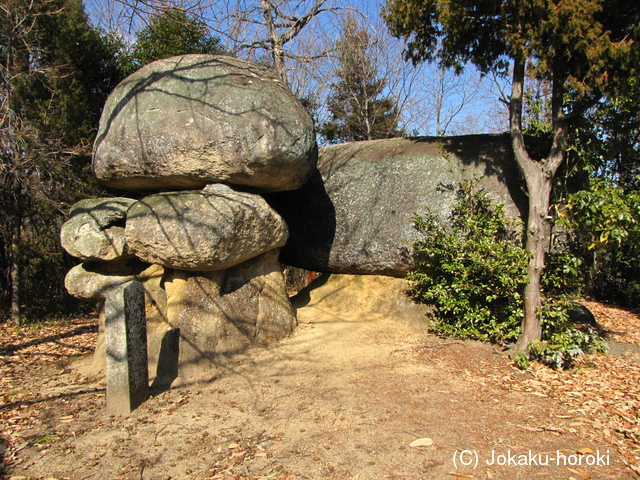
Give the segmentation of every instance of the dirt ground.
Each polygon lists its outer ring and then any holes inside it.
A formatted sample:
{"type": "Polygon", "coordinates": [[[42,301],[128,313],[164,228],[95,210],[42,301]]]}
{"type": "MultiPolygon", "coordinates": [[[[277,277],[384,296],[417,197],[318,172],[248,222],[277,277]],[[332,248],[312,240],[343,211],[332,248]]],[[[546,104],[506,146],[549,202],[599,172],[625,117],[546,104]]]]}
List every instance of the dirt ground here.
{"type": "MultiPolygon", "coordinates": [[[[7,479],[278,479],[282,480],[315,479],[637,479],[640,459],[638,407],[640,403],[640,354],[588,357],[572,372],[555,372],[537,364],[524,373],[516,369],[504,353],[488,344],[435,337],[420,329],[420,324],[373,308],[344,308],[348,293],[339,304],[308,299],[298,305],[299,326],[291,337],[267,349],[257,348],[223,362],[205,378],[185,381],[165,392],[156,392],[128,418],[106,416],[104,376],[78,374],[77,361],[89,355],[97,334],[93,318],[20,329],[0,325],[0,451],[7,479]]],[[[633,349],[640,323],[637,315],[592,303],[599,320],[616,326],[612,338],[624,338],[617,351],[633,349]]]]}

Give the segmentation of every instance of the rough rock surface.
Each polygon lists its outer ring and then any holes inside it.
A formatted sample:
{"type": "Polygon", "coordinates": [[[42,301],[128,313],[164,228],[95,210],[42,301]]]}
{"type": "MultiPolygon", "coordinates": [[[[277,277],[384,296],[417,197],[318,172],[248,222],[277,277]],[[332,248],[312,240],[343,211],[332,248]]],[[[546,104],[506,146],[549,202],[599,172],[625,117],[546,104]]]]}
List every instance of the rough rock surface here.
{"type": "MultiPolygon", "coordinates": [[[[106,292],[133,279],[140,281],[145,289],[149,363],[150,375],[155,376],[153,388],[166,388],[179,376],[184,380],[209,371],[211,363],[221,356],[242,352],[252,345],[268,345],[290,335],[297,324],[296,314],[288,297],[281,266],[278,261],[279,249],[275,249],[227,270],[200,272],[190,272],[167,269],[154,265],[135,275],[112,278],[108,288],[99,288],[101,294],[93,294],[93,300],[104,300],[106,292]]],[[[101,310],[99,335],[94,358],[83,367],[88,375],[105,369],[104,311],[101,310]]],[[[91,272],[95,280],[106,281],[103,268],[101,277],[97,277],[97,272],[91,272]]],[[[87,274],[80,280],[90,278],[87,274]]]]}
{"type": "Polygon", "coordinates": [[[382,315],[404,323],[420,330],[425,330],[429,327],[427,314],[432,311],[432,307],[426,305],[418,304],[407,295],[408,283],[405,279],[379,275],[325,274],[319,276],[292,298],[292,303],[296,309],[314,306],[329,310],[344,312],[355,312],[362,314],[382,315]]]}
{"type": "Polygon", "coordinates": [[[156,368],[166,331],[170,329],[166,322],[166,312],[167,304],[166,293],[163,287],[164,267],[157,265],[148,265],[136,260],[130,260],[125,263],[87,263],[77,266],[68,273],[66,280],[66,287],[72,295],[99,303],[99,333],[94,355],[91,361],[85,366],[87,375],[104,370],[106,351],[104,334],[105,330],[105,316],[104,303],[108,294],[131,280],[135,280],[141,283],[145,291],[145,314],[147,322],[148,348],[150,367],[150,373],[156,374],[156,368]]]}
{"type": "Polygon", "coordinates": [[[151,266],[136,259],[131,259],[126,261],[116,262],[87,262],[77,265],[68,272],[65,278],[65,287],[72,296],[84,300],[99,302],[104,301],[109,293],[118,287],[132,280],[141,280],[145,278],[158,275],[158,266],[151,266]]]}
{"type": "Polygon", "coordinates": [[[119,84],[106,102],[94,148],[93,169],[96,176],[108,186],[133,191],[150,191],[196,189],[211,183],[224,183],[249,186],[266,191],[297,189],[306,181],[315,166],[317,155],[313,121],[303,106],[271,72],[254,64],[230,57],[206,55],[185,55],[157,61],[145,66],[119,84]]]}
{"type": "Polygon", "coordinates": [[[284,279],[278,259],[279,248],[227,270],[204,272],[188,272],[176,270],[168,273],[164,281],[167,297],[167,307],[166,318],[172,329],[178,329],[180,334],[179,357],[180,370],[203,361],[215,359],[215,355],[237,353],[254,344],[266,345],[281,339],[290,334],[297,324],[295,313],[287,295],[284,279]]]}
{"type": "Polygon", "coordinates": [[[290,236],[280,259],[286,264],[314,271],[354,274],[375,274],[402,276],[412,267],[411,243],[418,237],[411,221],[415,213],[424,214],[427,206],[446,223],[456,197],[454,189],[463,179],[479,178],[479,187],[484,188],[491,198],[505,204],[505,212],[511,219],[519,219],[521,210],[526,203],[519,172],[513,159],[508,137],[503,135],[479,135],[460,137],[375,140],[366,142],[357,142],[327,147],[320,150],[318,170],[304,187],[295,192],[283,192],[267,195],[267,200],[283,217],[289,226],[290,236]]]}
{"type": "Polygon", "coordinates": [[[234,191],[225,185],[214,185],[204,190],[156,194],[142,199],[133,205],[128,212],[125,232],[129,250],[145,262],[159,264],[169,268],[192,271],[225,269],[255,257],[267,251],[285,245],[288,233],[287,226],[279,215],[258,195],[234,191]]]}
{"type": "Polygon", "coordinates": [[[71,255],[86,261],[97,260],[108,261],[122,259],[130,256],[126,250],[124,227],[127,209],[136,201],[129,198],[116,197],[118,198],[105,198],[87,199],[77,202],[71,209],[69,218],[62,227],[60,237],[62,247],[71,255]]]}

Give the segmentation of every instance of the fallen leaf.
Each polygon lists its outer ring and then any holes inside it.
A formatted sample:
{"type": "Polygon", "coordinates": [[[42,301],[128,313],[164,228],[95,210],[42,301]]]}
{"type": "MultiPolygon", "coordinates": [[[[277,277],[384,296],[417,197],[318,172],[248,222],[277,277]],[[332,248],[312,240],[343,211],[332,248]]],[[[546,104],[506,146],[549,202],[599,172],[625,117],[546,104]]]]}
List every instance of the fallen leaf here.
{"type": "Polygon", "coordinates": [[[591,448],[585,447],[577,449],[577,452],[583,455],[593,454],[594,452],[591,448]]]}
{"type": "Polygon", "coordinates": [[[415,440],[408,446],[413,447],[419,447],[430,446],[433,444],[433,440],[430,438],[421,438],[416,440],[415,440]]]}
{"type": "Polygon", "coordinates": [[[561,434],[565,432],[559,428],[551,426],[548,427],[544,427],[543,430],[547,431],[561,434]]]}
{"type": "Polygon", "coordinates": [[[537,427],[531,427],[527,426],[517,425],[519,427],[525,430],[533,432],[543,432],[545,429],[537,427]]]}
{"type": "Polygon", "coordinates": [[[568,469],[569,471],[578,475],[584,480],[589,480],[592,478],[590,474],[584,470],[580,468],[573,469],[569,468],[568,469]]]}
{"type": "Polygon", "coordinates": [[[529,393],[531,395],[542,397],[547,397],[549,396],[541,392],[532,391],[534,392],[526,392],[529,393]]]}

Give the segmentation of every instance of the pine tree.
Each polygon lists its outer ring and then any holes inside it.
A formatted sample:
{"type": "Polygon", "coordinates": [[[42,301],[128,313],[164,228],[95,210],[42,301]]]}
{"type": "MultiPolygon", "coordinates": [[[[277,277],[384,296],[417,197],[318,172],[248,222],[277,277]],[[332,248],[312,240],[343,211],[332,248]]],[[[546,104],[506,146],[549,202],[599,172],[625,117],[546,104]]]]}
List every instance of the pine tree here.
{"type": "Polygon", "coordinates": [[[131,68],[134,70],[156,60],[184,54],[224,54],[225,50],[222,46],[219,38],[208,33],[208,28],[205,24],[190,16],[184,10],[174,9],[169,9],[152,18],[149,25],[137,33],[131,56],[132,63],[131,68]]]}
{"type": "Polygon", "coordinates": [[[331,143],[351,141],[369,140],[402,136],[403,132],[398,127],[398,110],[395,100],[385,95],[386,80],[378,77],[378,72],[372,57],[371,38],[367,30],[359,26],[353,17],[349,17],[345,23],[342,36],[337,43],[338,63],[336,74],[338,82],[332,85],[332,90],[328,99],[328,108],[331,114],[331,120],[323,125],[321,133],[331,143]]]}

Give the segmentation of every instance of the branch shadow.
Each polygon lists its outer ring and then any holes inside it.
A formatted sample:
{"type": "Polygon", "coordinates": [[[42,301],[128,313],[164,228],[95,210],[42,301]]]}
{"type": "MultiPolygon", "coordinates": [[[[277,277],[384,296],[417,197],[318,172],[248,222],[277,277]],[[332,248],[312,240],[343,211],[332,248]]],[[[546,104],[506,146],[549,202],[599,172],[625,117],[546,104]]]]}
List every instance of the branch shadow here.
{"type": "MultiPolygon", "coordinates": [[[[518,210],[519,215],[525,223],[528,213],[528,198],[525,188],[524,177],[518,168],[513,153],[510,135],[506,134],[492,134],[470,135],[451,137],[420,137],[411,139],[418,143],[429,142],[437,142],[444,151],[456,156],[467,167],[474,167],[474,170],[481,172],[483,177],[493,178],[498,182],[505,185],[514,204],[518,210]]],[[[540,156],[541,146],[537,145],[533,139],[527,139],[528,147],[535,157],[540,156]]]]}
{"type": "MultiPolygon", "coordinates": [[[[16,353],[20,350],[33,346],[54,342],[59,344],[59,340],[76,336],[88,333],[97,333],[98,329],[97,325],[83,325],[72,330],[61,334],[51,335],[19,344],[7,345],[0,349],[0,356],[31,355],[36,355],[31,353],[24,354],[16,353]]],[[[59,354],[55,356],[64,356],[66,355],[59,354]]],[[[38,355],[45,355],[47,354],[38,353],[38,355]]],[[[83,346],[81,349],[86,350],[83,346]]]]}
{"type": "MultiPolygon", "coordinates": [[[[278,85],[287,96],[291,93],[264,67],[242,65],[242,74],[230,70],[238,69],[237,60],[232,57],[201,55],[190,55],[166,60],[162,70],[151,71],[144,77],[130,77],[121,83],[122,96],[115,105],[107,105],[109,114],[101,119],[100,129],[94,145],[94,156],[99,153],[108,136],[123,136],[126,129],[116,121],[126,110],[127,116],[135,116],[136,136],[127,135],[128,141],[132,142],[127,152],[120,152],[124,157],[138,156],[135,168],[127,168],[126,177],[118,176],[103,178],[101,174],[96,175],[106,183],[118,179],[117,187],[135,190],[197,189],[220,181],[257,188],[255,172],[262,169],[261,160],[251,153],[256,147],[255,143],[249,144],[242,138],[234,138],[236,128],[251,128],[250,138],[262,139],[267,132],[278,132],[279,138],[287,138],[293,146],[309,139],[301,135],[301,131],[293,131],[292,126],[299,126],[299,122],[283,123],[277,110],[281,105],[274,104],[275,109],[272,113],[261,104],[265,85],[278,85]],[[196,131],[207,132],[213,129],[219,130],[226,143],[223,150],[211,152],[198,135],[184,139],[184,145],[175,145],[176,138],[169,139],[172,150],[195,149],[207,164],[210,154],[216,157],[226,148],[236,156],[249,155],[233,172],[222,173],[218,168],[203,168],[199,165],[163,174],[164,167],[176,159],[166,156],[167,140],[154,135],[150,119],[142,120],[143,107],[140,100],[148,93],[154,93],[153,104],[145,106],[144,113],[155,112],[162,116],[161,104],[164,98],[178,100],[183,111],[190,111],[190,121],[196,131]],[[234,91],[241,83],[243,91],[242,102],[231,105],[225,92],[234,91]],[[249,116],[255,116],[251,126],[237,126],[227,119],[249,116]],[[165,88],[168,81],[176,81],[185,86],[184,93],[176,93],[165,88]],[[203,105],[210,112],[218,112],[222,118],[215,119],[201,113],[203,105]],[[211,73],[211,68],[220,67],[217,74],[211,73]],[[175,62],[169,69],[166,64],[170,61],[175,62]]],[[[264,147],[272,163],[286,165],[298,159],[298,155],[278,145],[264,147]]],[[[270,168],[261,172],[267,185],[283,173],[274,174],[270,168]]],[[[317,159],[317,146],[308,159],[314,166],[317,159]]],[[[297,171],[291,174],[294,178],[303,175],[297,171]]],[[[298,183],[305,178],[295,178],[298,183]]],[[[180,125],[171,125],[179,130],[180,125]]],[[[179,120],[172,117],[169,122],[179,120]]],[[[95,162],[93,168],[96,174],[95,162]]]]}
{"type": "Polygon", "coordinates": [[[73,398],[82,395],[94,393],[101,393],[106,392],[106,388],[93,388],[69,393],[63,393],[46,397],[25,401],[9,402],[4,404],[0,404],[0,410],[6,410],[17,407],[24,406],[29,406],[43,403],[58,400],[58,399],[73,398]]]}

